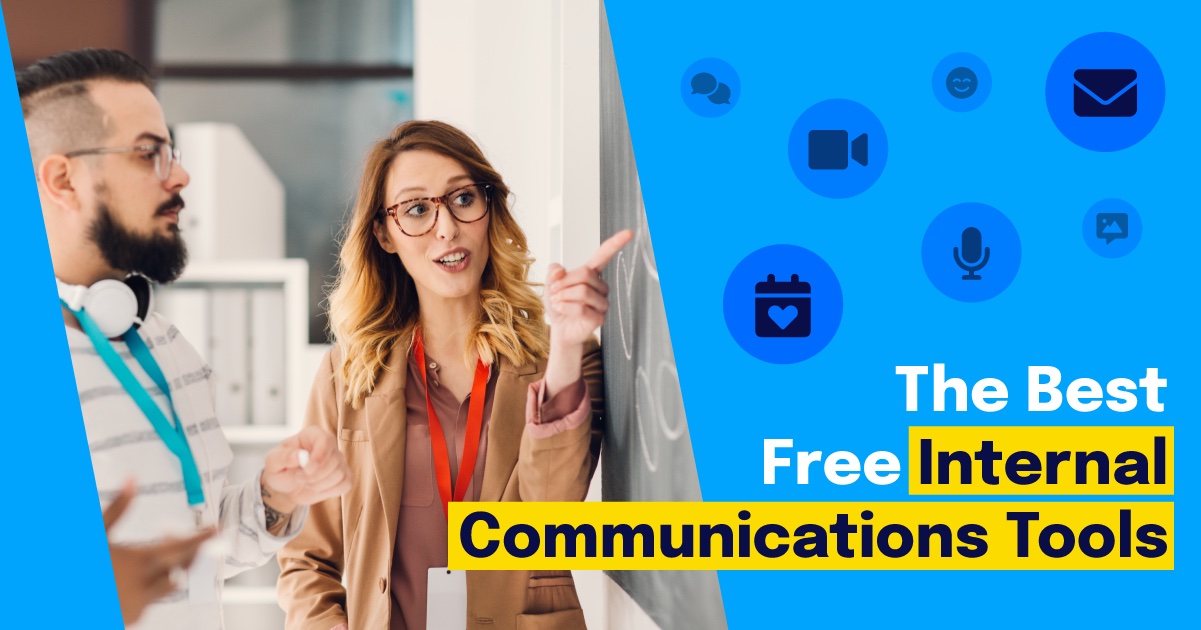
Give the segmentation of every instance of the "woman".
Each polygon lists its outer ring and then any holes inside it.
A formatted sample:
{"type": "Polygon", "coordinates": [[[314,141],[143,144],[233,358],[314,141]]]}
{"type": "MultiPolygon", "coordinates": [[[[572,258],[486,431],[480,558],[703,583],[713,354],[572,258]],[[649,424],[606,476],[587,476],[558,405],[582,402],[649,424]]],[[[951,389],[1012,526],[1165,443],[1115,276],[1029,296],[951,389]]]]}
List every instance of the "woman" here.
{"type": "MultiPolygon", "coordinates": [[[[278,589],[288,628],[311,630],[425,628],[427,570],[447,565],[446,503],[450,500],[571,501],[584,499],[599,449],[599,420],[603,408],[599,349],[592,336],[608,309],[607,288],[598,270],[632,237],[628,230],[609,239],[584,267],[568,272],[552,264],[545,299],[540,301],[526,278],[531,261],[524,236],[507,209],[508,188],[467,135],[442,122],[414,121],[402,124],[371,150],[341,251],[339,275],[329,304],[336,347],[325,357],[311,393],[306,421],[334,432],[352,470],[354,487],[345,496],[312,506],[304,532],[278,554],[282,569],[278,589]]],[[[570,572],[469,572],[465,626],[489,628],[584,628],[570,572]]]]}

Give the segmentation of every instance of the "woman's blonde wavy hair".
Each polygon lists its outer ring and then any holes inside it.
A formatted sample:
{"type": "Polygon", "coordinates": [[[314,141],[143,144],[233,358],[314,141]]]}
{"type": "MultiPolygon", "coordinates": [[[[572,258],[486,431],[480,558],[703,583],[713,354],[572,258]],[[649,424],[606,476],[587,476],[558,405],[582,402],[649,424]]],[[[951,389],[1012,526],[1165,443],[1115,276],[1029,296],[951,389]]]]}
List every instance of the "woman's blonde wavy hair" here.
{"type": "Polygon", "coordinates": [[[420,322],[416,286],[397,256],[383,250],[373,234],[375,222],[388,220],[383,211],[386,174],[395,156],[410,150],[428,150],[459,162],[474,182],[491,184],[488,236],[491,253],[481,279],[479,318],[470,336],[465,360],[472,365],[476,355],[490,365],[499,355],[517,367],[546,358],[550,347],[542,302],[527,279],[532,262],[525,235],[510,213],[507,200],[511,192],[477,146],[463,131],[439,121],[410,121],[397,126],[389,136],[376,143],[369,152],[351,216],[342,233],[338,273],[329,298],[330,329],[342,352],[340,370],[352,407],[358,408],[364,398],[372,393],[392,351],[410,352],[420,322]]]}

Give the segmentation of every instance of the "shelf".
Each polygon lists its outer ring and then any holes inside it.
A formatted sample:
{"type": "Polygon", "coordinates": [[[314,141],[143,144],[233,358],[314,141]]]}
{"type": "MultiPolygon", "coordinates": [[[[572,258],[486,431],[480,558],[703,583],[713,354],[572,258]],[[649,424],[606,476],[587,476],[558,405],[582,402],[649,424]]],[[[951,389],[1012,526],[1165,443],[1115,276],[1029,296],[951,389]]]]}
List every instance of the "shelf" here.
{"type": "MultiPolygon", "coordinates": [[[[189,265],[180,278],[168,286],[159,287],[164,292],[194,290],[213,292],[217,290],[240,288],[244,289],[283,288],[283,316],[279,324],[282,329],[282,378],[284,401],[281,418],[303,418],[312,373],[305,373],[308,345],[308,279],[308,263],[302,259],[257,259],[196,262],[189,265]]],[[[202,356],[210,360],[206,349],[208,340],[192,339],[192,343],[199,343],[202,356]]],[[[265,438],[252,433],[248,443],[262,442],[265,438]]],[[[191,334],[206,335],[202,330],[198,329],[191,334]]],[[[171,319],[172,313],[164,310],[165,315],[171,319]]]]}
{"type": "Polygon", "coordinates": [[[291,427],[284,425],[252,426],[238,426],[222,427],[226,439],[232,445],[273,445],[281,442],[299,432],[298,428],[291,427]]]}
{"type": "Polygon", "coordinates": [[[275,587],[232,587],[228,586],[223,588],[222,595],[222,604],[227,605],[260,605],[267,604],[276,605],[278,601],[277,593],[275,587]]]}

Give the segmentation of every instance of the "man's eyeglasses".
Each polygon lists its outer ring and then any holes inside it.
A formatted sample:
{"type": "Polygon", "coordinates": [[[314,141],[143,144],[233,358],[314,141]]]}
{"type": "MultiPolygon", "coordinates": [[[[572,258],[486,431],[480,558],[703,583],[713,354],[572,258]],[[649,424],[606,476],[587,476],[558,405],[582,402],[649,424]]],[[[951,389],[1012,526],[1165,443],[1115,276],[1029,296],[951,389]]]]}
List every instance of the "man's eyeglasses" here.
{"type": "Polygon", "coordinates": [[[488,214],[492,184],[471,184],[451,191],[442,196],[410,199],[382,209],[382,214],[392,218],[402,233],[412,237],[422,236],[430,232],[436,225],[440,205],[446,207],[459,223],[472,223],[480,220],[488,214]]]}
{"type": "Polygon", "coordinates": [[[77,150],[63,154],[69,158],[87,155],[96,155],[126,153],[144,153],[141,158],[154,163],[155,173],[159,180],[165,182],[170,176],[173,164],[181,161],[180,151],[169,143],[162,142],[140,145],[130,147],[100,148],[77,150]]]}

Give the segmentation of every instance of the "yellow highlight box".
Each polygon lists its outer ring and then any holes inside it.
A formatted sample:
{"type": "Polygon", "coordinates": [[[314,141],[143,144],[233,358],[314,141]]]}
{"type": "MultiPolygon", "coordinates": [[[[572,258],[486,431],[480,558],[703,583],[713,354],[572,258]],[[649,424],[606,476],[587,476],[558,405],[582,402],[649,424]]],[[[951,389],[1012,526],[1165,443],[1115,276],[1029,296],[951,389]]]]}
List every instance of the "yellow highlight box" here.
{"type": "Polygon", "coordinates": [[[909,492],[913,495],[1174,495],[1174,427],[994,427],[947,427],[913,426],[909,428],[909,492]]]}
{"type": "Polygon", "coordinates": [[[449,568],[456,570],[1099,570],[1173,570],[1174,503],[1167,502],[1082,502],[700,503],[452,503],[449,517],[449,568]]]}

